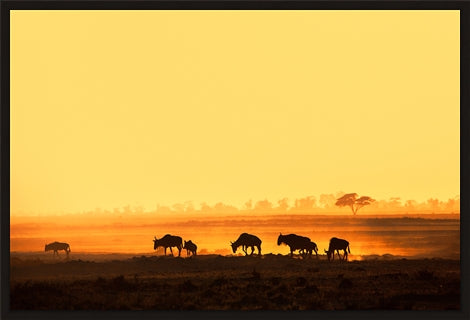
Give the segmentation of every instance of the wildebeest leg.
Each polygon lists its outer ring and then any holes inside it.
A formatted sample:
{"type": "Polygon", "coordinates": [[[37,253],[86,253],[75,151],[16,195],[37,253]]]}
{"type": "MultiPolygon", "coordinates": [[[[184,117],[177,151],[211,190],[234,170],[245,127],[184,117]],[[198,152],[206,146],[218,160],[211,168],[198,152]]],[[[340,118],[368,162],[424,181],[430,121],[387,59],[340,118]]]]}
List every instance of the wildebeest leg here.
{"type": "Polygon", "coordinates": [[[166,253],[167,247],[164,247],[164,254],[166,257],[166,253]]]}
{"type": "Polygon", "coordinates": [[[261,256],[261,246],[257,246],[258,250],[258,254],[261,256]]]}
{"type": "Polygon", "coordinates": [[[178,248],[178,256],[179,258],[181,253],[181,249],[179,246],[178,248]]]}
{"type": "Polygon", "coordinates": [[[173,256],[172,247],[170,245],[169,249],[170,248],[171,255],[173,256]]]}
{"type": "Polygon", "coordinates": [[[251,246],[251,251],[250,255],[253,255],[254,251],[254,246],[251,246]]]}

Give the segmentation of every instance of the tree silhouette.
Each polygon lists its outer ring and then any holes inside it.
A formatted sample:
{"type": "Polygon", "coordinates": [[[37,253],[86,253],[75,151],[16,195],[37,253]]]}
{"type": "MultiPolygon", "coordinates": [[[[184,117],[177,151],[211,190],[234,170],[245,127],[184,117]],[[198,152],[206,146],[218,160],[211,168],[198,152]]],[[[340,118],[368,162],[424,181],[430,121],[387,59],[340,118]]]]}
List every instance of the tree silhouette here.
{"type": "Polygon", "coordinates": [[[252,210],[253,206],[253,203],[251,198],[249,201],[248,199],[247,203],[246,201],[244,205],[244,210],[252,210]]]}
{"type": "Polygon", "coordinates": [[[313,211],[316,206],[316,198],[313,196],[307,196],[307,197],[295,200],[295,204],[293,210],[294,211],[300,212],[307,211],[313,211]]]}
{"type": "Polygon", "coordinates": [[[278,210],[281,212],[286,212],[289,207],[288,200],[288,198],[285,198],[278,200],[278,204],[279,204],[278,210]]]}
{"type": "Polygon", "coordinates": [[[356,215],[357,211],[361,208],[374,202],[375,200],[370,197],[366,196],[363,196],[359,198],[357,198],[357,193],[350,193],[342,196],[343,197],[338,198],[335,204],[336,205],[341,207],[345,206],[349,206],[351,209],[354,215],[356,215]]]}
{"type": "Polygon", "coordinates": [[[266,199],[265,200],[257,201],[254,208],[255,211],[259,211],[264,212],[271,211],[272,209],[272,203],[266,199]]]}
{"type": "Polygon", "coordinates": [[[320,197],[319,201],[323,208],[330,208],[334,206],[336,199],[336,197],[332,194],[321,194],[320,197]]]}

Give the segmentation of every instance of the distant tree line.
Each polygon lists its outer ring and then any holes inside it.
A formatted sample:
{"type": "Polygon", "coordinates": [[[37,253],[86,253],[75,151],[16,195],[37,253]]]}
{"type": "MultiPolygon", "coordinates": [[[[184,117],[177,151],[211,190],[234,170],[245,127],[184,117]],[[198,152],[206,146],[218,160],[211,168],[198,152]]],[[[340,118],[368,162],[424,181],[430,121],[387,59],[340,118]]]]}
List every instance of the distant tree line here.
{"type": "MultiPolygon", "coordinates": [[[[139,214],[146,213],[169,214],[174,213],[197,214],[199,213],[206,214],[311,214],[344,213],[345,215],[352,212],[355,216],[360,208],[365,213],[460,213],[460,195],[446,201],[442,201],[434,198],[430,198],[426,201],[422,202],[418,202],[414,200],[403,200],[398,197],[393,197],[386,200],[375,200],[368,196],[359,196],[355,193],[349,193],[339,192],[335,194],[321,194],[318,198],[314,196],[308,196],[301,198],[293,199],[283,198],[273,202],[266,199],[255,201],[251,199],[245,202],[243,206],[239,208],[233,205],[218,202],[212,205],[202,201],[197,207],[192,201],[188,201],[171,205],[157,205],[155,209],[149,212],[144,210],[143,206],[133,206],[128,205],[121,208],[115,208],[112,213],[117,214],[139,214]]],[[[102,213],[111,213],[110,211],[97,209],[102,213]]]]}

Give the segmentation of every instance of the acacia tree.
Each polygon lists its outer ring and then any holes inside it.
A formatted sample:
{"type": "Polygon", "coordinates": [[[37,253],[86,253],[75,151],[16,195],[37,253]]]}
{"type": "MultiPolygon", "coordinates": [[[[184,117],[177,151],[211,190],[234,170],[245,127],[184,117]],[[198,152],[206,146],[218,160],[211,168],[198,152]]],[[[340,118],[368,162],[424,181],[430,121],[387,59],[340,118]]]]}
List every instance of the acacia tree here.
{"type": "Polygon", "coordinates": [[[363,196],[359,198],[356,197],[358,197],[357,193],[350,193],[342,196],[343,197],[338,198],[335,204],[336,205],[341,207],[348,206],[350,207],[354,215],[356,215],[357,211],[361,208],[374,202],[375,200],[370,197],[366,196],[363,196]]]}

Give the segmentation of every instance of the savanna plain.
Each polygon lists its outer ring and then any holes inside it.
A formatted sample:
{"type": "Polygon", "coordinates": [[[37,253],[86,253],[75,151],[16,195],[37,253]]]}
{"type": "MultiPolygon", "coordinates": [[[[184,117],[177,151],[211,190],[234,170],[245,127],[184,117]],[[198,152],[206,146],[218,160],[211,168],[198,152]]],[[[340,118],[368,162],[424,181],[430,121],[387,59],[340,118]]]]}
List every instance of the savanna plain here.
{"type": "Polygon", "coordinates": [[[357,217],[335,216],[309,216],[201,218],[197,220],[173,219],[147,224],[135,217],[126,221],[93,223],[82,221],[90,227],[87,234],[80,234],[83,226],[69,218],[47,224],[27,218],[14,220],[11,225],[10,270],[10,305],[12,310],[358,310],[378,309],[383,310],[456,310],[460,308],[460,226],[459,215],[419,215],[413,216],[369,216],[357,217]],[[184,249],[179,257],[174,247],[172,256],[168,249],[166,257],[161,249],[153,250],[152,237],[161,237],[167,233],[183,236],[184,240],[193,240],[198,246],[198,255],[189,257],[184,249]],[[309,237],[318,244],[319,254],[304,258],[296,252],[291,258],[289,248],[284,245],[276,245],[280,233],[295,233],[309,237]],[[256,233],[262,240],[262,255],[244,256],[240,247],[234,255],[229,245],[243,232],[256,233]],[[328,261],[324,252],[332,236],[348,239],[351,251],[348,261],[328,261]],[[44,241],[68,239],[72,250],[68,257],[63,251],[55,258],[51,252],[44,252],[44,241]],[[113,248],[113,239],[120,239],[113,248]]]}

